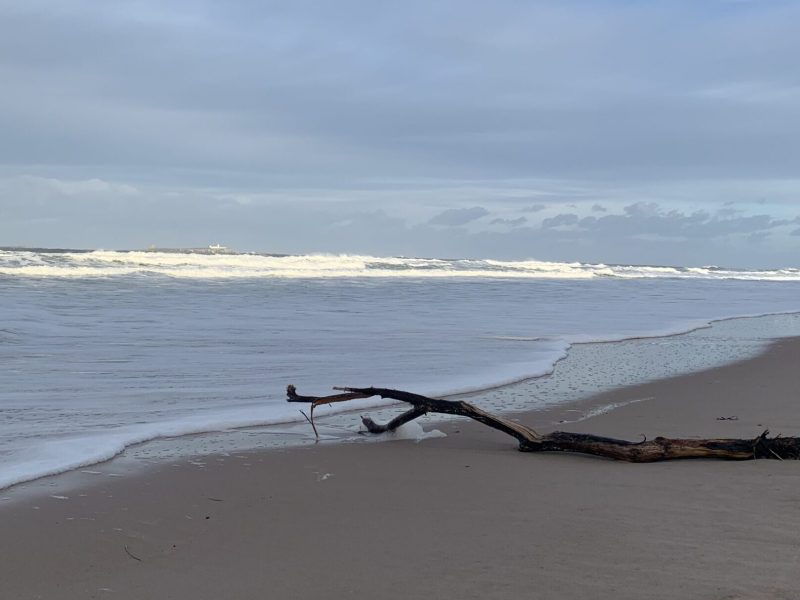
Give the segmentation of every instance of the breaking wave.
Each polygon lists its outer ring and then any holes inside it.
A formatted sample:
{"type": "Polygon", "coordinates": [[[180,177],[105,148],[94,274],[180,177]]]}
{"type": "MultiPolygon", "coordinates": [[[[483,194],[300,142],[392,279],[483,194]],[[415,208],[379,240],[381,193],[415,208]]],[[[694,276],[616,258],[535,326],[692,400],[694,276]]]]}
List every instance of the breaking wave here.
{"type": "Polygon", "coordinates": [[[0,276],[39,278],[98,278],[128,276],[162,276],[187,279],[332,278],[495,278],[518,279],[583,279],[606,278],[641,279],[732,279],[745,280],[800,281],[800,268],[791,268],[761,270],[729,269],[715,266],[697,267],[623,265],[553,262],[533,260],[507,261],[488,259],[449,259],[317,254],[307,255],[279,255],[227,252],[223,253],[188,251],[64,251],[0,249],[0,276]]]}

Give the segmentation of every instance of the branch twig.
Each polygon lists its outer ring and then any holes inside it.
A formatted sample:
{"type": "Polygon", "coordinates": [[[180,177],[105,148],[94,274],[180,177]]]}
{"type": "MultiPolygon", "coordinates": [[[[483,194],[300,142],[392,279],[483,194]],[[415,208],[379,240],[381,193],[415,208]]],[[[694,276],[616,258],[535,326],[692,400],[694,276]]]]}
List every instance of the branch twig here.
{"type": "Polygon", "coordinates": [[[128,556],[135,560],[142,563],[142,559],[132,553],[129,549],[127,545],[124,545],[124,550],[128,556]]]}

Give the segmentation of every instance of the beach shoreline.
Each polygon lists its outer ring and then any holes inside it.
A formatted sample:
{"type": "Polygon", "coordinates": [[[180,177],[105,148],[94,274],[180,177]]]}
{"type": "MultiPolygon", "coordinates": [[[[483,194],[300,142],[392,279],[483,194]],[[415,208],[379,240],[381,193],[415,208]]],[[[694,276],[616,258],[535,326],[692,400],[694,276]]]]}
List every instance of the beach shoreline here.
{"type": "MultiPolygon", "coordinates": [[[[606,598],[796,598],[800,590],[797,574],[800,563],[800,471],[795,461],[724,462],[704,460],[635,465],[569,454],[532,455],[516,452],[514,440],[479,425],[459,420],[434,424],[447,438],[370,444],[332,444],[177,461],[124,477],[106,478],[61,497],[41,495],[0,506],[5,560],[0,563],[0,590],[9,598],[303,598],[513,597],[606,598]]],[[[755,437],[764,429],[791,436],[800,432],[798,405],[800,338],[777,340],[765,353],[744,362],[607,392],[576,405],[517,415],[523,422],[543,431],[559,429],[635,439],[638,434],[692,437],[755,437]],[[623,404],[614,410],[583,419],[594,407],[623,404]]]]}
{"type": "MultiPolygon", "coordinates": [[[[800,315],[797,311],[797,280],[771,281],[781,273],[730,272],[621,266],[614,275],[585,265],[512,262],[501,266],[490,260],[427,260],[345,256],[265,258],[214,256],[144,253],[144,257],[106,251],[84,253],[5,253],[2,259],[7,326],[0,333],[0,360],[5,366],[0,382],[0,488],[77,468],[86,468],[155,439],[168,457],[193,434],[224,431],[228,441],[240,435],[226,432],[302,420],[297,406],[284,402],[287,383],[309,394],[326,394],[332,385],[380,385],[440,396],[525,380],[514,394],[496,390],[482,396],[491,411],[526,410],[541,399],[545,404],[567,401],[610,385],[628,384],[642,361],[621,374],[603,357],[632,344],[618,341],[593,354],[584,351],[591,341],[627,340],[653,346],[688,346],[677,353],[673,373],[736,360],[717,336],[696,352],[687,341],[706,332],[741,329],[756,346],[775,336],[800,334],[800,315]],[[528,378],[548,373],[565,354],[585,355],[585,364],[614,375],[599,384],[585,368],[579,390],[543,386],[541,394],[528,394],[528,378]],[[664,336],[711,323],[712,327],[673,337],[664,336]],[[730,316],[765,315],[720,322],[730,316]],[[481,264],[474,277],[463,274],[481,264]],[[496,277],[514,272],[526,277],[496,277]],[[545,277],[555,267],[559,277],[545,277]]],[[[220,449],[216,439],[203,451],[220,449]]],[[[646,380],[664,373],[644,373],[646,380]]]]}
{"type": "MultiPolygon", "coordinates": [[[[605,392],[740,362],[764,353],[771,342],[783,336],[792,337],[798,329],[797,320],[799,312],[720,319],[683,333],[628,338],[612,342],[575,342],[565,356],[558,360],[549,374],[474,390],[439,397],[472,401],[485,410],[507,415],[551,414],[559,416],[553,423],[572,423],[642,399],[603,401],[605,392]]],[[[320,435],[316,439],[308,423],[299,419],[282,423],[229,428],[155,438],[124,447],[120,452],[106,459],[80,464],[59,472],[42,475],[0,488],[0,504],[40,495],[64,495],[76,489],[92,485],[97,476],[117,477],[141,472],[175,460],[203,460],[206,456],[237,454],[269,449],[290,449],[320,443],[376,442],[403,438],[416,439],[422,432],[416,424],[389,436],[364,438],[360,416],[366,412],[379,420],[392,418],[403,405],[397,402],[374,398],[369,400],[318,408],[316,423],[320,435]]],[[[420,420],[430,428],[454,417],[432,413],[420,420]]],[[[303,405],[289,405],[297,407],[296,413],[303,413],[303,405]]]]}

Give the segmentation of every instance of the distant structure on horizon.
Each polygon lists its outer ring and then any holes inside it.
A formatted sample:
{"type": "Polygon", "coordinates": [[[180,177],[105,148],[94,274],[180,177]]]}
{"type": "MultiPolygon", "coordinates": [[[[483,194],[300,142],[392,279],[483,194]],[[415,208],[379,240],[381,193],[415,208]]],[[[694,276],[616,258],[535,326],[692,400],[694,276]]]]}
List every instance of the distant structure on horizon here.
{"type": "Polygon", "coordinates": [[[174,253],[204,254],[208,255],[215,254],[238,254],[239,252],[226,246],[217,243],[204,247],[174,248],[164,248],[153,245],[148,246],[145,250],[147,252],[174,253]]]}

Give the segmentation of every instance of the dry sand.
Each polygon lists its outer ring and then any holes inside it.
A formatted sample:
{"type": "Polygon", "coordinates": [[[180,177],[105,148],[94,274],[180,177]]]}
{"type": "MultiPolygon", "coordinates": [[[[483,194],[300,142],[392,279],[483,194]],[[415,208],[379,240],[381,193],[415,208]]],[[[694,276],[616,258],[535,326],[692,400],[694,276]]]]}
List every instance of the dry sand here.
{"type": "MultiPolygon", "coordinates": [[[[684,599],[800,599],[800,463],[792,461],[725,462],[702,460],[635,465],[576,455],[518,453],[512,439],[475,424],[456,422],[439,426],[449,437],[417,443],[351,444],[202,458],[203,468],[185,461],[74,491],[67,500],[49,497],[29,498],[0,507],[0,597],[4,599],[160,599],[373,598],[684,599]]],[[[520,416],[542,430],[555,428],[632,438],[638,435],[754,437],[767,427],[774,433],[800,434],[800,340],[777,341],[765,355],[739,364],[610,392],[569,408],[520,416]],[[580,422],[556,424],[600,405],[643,400],[580,422]]]]}

